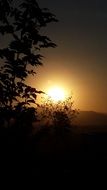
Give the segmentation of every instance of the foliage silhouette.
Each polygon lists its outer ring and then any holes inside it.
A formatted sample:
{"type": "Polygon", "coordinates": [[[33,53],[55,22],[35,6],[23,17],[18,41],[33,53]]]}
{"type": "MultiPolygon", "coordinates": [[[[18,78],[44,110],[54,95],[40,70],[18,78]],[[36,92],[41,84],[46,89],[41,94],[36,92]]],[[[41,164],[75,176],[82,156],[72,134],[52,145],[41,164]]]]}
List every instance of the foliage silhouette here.
{"type": "Polygon", "coordinates": [[[42,65],[42,59],[43,57],[40,52],[41,48],[56,47],[56,46],[48,37],[41,34],[41,29],[47,26],[48,23],[57,21],[56,17],[45,8],[41,9],[38,4],[36,0],[24,0],[17,2],[13,0],[6,0],[2,1],[0,0],[0,32],[4,37],[9,34],[11,37],[11,42],[7,42],[6,48],[0,49],[0,57],[2,61],[0,69],[0,106],[1,112],[5,110],[5,116],[9,112],[13,114],[12,110],[18,109],[19,107],[23,107],[27,109],[33,104],[36,104],[36,98],[38,94],[43,92],[31,87],[26,84],[26,78],[31,75],[36,75],[34,68],[38,66],[38,65],[42,65]]]}
{"type": "Polygon", "coordinates": [[[71,129],[71,128],[73,124],[73,120],[76,116],[78,112],[78,110],[74,109],[73,104],[72,96],[71,96],[67,98],[63,101],[54,102],[51,98],[44,98],[42,103],[39,107],[40,113],[40,120],[43,120],[43,118],[46,120],[48,120],[50,126],[52,123],[52,126],[56,127],[56,129],[60,130],[58,131],[64,130],[71,129]]]}

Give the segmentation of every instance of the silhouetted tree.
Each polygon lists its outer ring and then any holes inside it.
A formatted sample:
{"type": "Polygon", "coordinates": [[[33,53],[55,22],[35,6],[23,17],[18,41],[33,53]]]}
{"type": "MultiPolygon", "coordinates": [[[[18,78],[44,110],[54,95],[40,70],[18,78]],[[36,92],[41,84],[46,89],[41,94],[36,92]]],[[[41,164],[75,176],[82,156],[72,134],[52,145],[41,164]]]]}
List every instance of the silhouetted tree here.
{"type": "Polygon", "coordinates": [[[44,119],[50,121],[48,122],[53,124],[52,125],[61,131],[62,128],[62,130],[65,129],[70,129],[73,123],[73,120],[76,116],[78,112],[79,111],[75,109],[73,105],[73,103],[72,96],[71,96],[67,98],[63,101],[54,102],[51,98],[45,99],[44,99],[42,104],[41,105],[38,109],[40,110],[40,118],[42,118],[42,119],[39,120],[43,120],[44,117],[44,119]]]}
{"type": "Polygon", "coordinates": [[[4,36],[11,35],[11,42],[7,42],[6,48],[0,49],[0,58],[2,59],[1,63],[0,72],[0,106],[1,110],[7,110],[11,112],[10,110],[18,109],[20,110],[24,107],[29,108],[27,107],[33,103],[36,104],[36,98],[37,94],[42,92],[37,90],[37,89],[27,85],[26,82],[26,78],[30,75],[35,75],[34,67],[39,66],[37,65],[42,65],[42,56],[40,53],[41,48],[55,47],[56,46],[48,37],[41,34],[41,29],[47,26],[48,23],[57,21],[55,17],[49,10],[45,8],[41,9],[38,4],[36,0],[24,0],[20,1],[8,0],[0,0],[0,34],[4,36]]]}

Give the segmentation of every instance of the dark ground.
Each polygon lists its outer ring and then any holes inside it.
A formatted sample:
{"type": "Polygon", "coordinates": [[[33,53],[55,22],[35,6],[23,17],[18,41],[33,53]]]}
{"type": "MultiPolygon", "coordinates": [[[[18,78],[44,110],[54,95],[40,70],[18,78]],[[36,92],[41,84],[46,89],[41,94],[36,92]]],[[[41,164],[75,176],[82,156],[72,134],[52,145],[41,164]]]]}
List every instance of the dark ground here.
{"type": "Polygon", "coordinates": [[[56,130],[53,131],[49,129],[45,128],[32,136],[20,135],[10,130],[4,129],[1,131],[0,146],[0,159],[1,157],[0,166],[0,171],[2,175],[5,178],[16,176],[24,177],[26,176],[28,178],[32,176],[35,177],[40,176],[52,176],[55,172],[55,176],[61,176],[61,175],[65,176],[73,174],[74,175],[81,175],[82,170],[85,172],[93,166],[97,165],[97,170],[102,164],[107,162],[107,133],[103,131],[94,132],[88,131],[83,132],[84,130],[78,133],[74,130],[70,131],[56,130]]]}

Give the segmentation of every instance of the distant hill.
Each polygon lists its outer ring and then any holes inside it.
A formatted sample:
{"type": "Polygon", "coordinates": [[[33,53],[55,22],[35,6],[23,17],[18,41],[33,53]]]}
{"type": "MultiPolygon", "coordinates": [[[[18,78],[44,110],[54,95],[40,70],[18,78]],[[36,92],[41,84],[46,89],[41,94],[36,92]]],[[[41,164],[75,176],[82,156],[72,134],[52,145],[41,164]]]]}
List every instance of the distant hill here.
{"type": "Polygon", "coordinates": [[[92,111],[79,111],[81,112],[77,115],[77,119],[76,117],[74,123],[81,126],[107,126],[107,114],[99,113],[92,111]]]}

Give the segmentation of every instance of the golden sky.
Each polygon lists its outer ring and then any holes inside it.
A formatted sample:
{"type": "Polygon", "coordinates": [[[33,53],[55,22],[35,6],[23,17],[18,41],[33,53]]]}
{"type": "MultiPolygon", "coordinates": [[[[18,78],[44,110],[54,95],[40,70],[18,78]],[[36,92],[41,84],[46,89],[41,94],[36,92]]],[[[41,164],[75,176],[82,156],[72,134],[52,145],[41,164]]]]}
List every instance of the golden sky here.
{"type": "MultiPolygon", "coordinates": [[[[48,0],[38,0],[40,7],[44,7],[49,8],[51,12],[55,14],[59,20],[59,22],[50,24],[46,29],[46,26],[42,32],[46,35],[50,37],[58,46],[57,48],[47,48],[41,52],[45,57],[43,60],[43,66],[36,68],[37,75],[28,79],[27,78],[27,82],[38,89],[47,92],[49,88],[51,88],[54,86],[58,86],[64,89],[67,95],[72,95],[76,109],[103,112],[107,112],[107,2],[103,0],[95,0],[97,1],[89,0],[77,0],[73,1],[69,0],[56,0],[52,1],[48,0]]],[[[0,44],[3,48],[4,42],[8,39],[4,39],[0,44]]]]}
{"type": "Polygon", "coordinates": [[[57,85],[63,87],[68,94],[72,92],[73,97],[76,107],[82,110],[91,110],[101,112],[107,112],[107,55],[107,3],[103,0],[95,0],[97,1],[89,0],[85,1],[85,0],[80,1],[78,0],[73,1],[69,0],[66,3],[66,0],[56,0],[52,1],[48,0],[44,1],[43,0],[39,0],[39,2],[42,7],[48,7],[56,15],[60,22],[54,24],[50,24],[50,28],[49,26],[45,31],[58,46],[57,48],[53,49],[47,49],[42,53],[45,55],[45,59],[43,60],[44,66],[37,69],[37,75],[35,79],[33,79],[33,84],[39,88],[46,90],[52,86],[57,85]]]}

